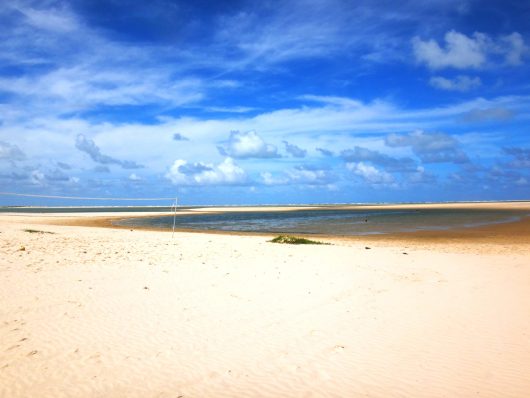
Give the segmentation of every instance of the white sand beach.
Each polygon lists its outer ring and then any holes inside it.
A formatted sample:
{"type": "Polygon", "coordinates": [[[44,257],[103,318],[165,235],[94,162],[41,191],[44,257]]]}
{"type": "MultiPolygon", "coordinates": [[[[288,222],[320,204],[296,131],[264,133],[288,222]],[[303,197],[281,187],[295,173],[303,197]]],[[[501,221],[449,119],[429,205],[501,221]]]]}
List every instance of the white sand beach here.
{"type": "MultiPolygon", "coordinates": [[[[187,397],[501,397],[526,398],[530,392],[530,242],[527,238],[528,223],[499,227],[503,238],[481,241],[479,232],[464,239],[416,239],[412,236],[398,239],[324,239],[332,245],[281,245],[268,242],[270,237],[178,232],[148,231],[58,224],[61,218],[51,216],[0,214],[0,397],[187,397]]],[[[90,222],[98,216],[67,215],[61,224],[90,222]]]]}

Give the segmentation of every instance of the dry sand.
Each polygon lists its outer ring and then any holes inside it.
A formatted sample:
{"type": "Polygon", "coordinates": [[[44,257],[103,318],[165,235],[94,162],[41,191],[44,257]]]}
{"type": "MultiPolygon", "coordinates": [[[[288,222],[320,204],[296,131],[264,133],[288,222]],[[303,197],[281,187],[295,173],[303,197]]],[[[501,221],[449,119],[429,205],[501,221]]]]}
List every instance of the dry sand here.
{"type": "MultiPolygon", "coordinates": [[[[530,239],[523,238],[529,223],[505,227],[484,242],[479,232],[455,244],[448,239],[408,237],[384,240],[329,240],[333,245],[311,246],[278,245],[267,242],[267,237],[178,232],[172,240],[168,232],[57,225],[57,216],[0,215],[0,397],[433,397],[526,397],[530,396],[530,239]],[[27,228],[54,233],[24,232],[27,228]]],[[[94,215],[82,219],[88,224],[94,215]]]]}

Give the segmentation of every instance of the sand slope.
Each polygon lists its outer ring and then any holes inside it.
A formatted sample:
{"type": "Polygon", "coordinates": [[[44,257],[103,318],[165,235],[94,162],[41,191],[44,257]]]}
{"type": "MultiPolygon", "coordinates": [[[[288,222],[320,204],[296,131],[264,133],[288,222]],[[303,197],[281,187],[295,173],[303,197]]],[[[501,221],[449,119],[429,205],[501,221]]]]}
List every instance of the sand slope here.
{"type": "Polygon", "coordinates": [[[171,233],[31,224],[30,217],[0,216],[0,397],[478,397],[528,397],[530,390],[530,265],[528,251],[480,254],[480,247],[467,253],[452,253],[447,246],[441,251],[393,242],[384,246],[344,240],[329,246],[287,246],[268,243],[264,237],[177,233],[171,240],[171,233]],[[24,227],[49,231],[55,234],[27,233],[24,227]]]}

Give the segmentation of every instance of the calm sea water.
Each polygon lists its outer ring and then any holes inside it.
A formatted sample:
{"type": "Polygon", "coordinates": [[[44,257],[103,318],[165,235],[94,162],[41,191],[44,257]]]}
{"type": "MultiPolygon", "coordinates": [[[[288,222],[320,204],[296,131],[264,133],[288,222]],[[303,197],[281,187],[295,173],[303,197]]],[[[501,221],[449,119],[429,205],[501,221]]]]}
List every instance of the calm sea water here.
{"type": "MultiPolygon", "coordinates": [[[[426,230],[443,230],[455,228],[462,228],[515,221],[530,215],[529,211],[497,210],[444,210],[432,209],[410,210],[351,210],[320,209],[316,210],[242,212],[229,212],[189,215],[177,215],[176,220],[176,229],[210,230],[244,232],[293,233],[339,235],[364,235],[426,230]]],[[[173,216],[160,216],[144,218],[132,218],[116,222],[120,225],[135,227],[150,227],[171,229],[173,225],[173,216]]]]}

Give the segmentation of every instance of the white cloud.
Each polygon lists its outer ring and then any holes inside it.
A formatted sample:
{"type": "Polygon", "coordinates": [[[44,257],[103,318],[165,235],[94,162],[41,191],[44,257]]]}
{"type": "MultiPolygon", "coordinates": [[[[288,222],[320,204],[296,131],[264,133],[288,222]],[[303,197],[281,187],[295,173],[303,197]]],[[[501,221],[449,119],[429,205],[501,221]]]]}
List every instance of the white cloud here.
{"type": "Polygon", "coordinates": [[[24,15],[28,24],[37,28],[54,32],[70,32],[79,29],[79,24],[75,16],[64,9],[53,8],[47,9],[39,9],[28,7],[23,7],[18,4],[16,4],[12,7],[24,15]]]}
{"type": "Polygon", "coordinates": [[[274,175],[269,172],[264,172],[260,173],[262,183],[266,185],[281,185],[292,184],[313,186],[320,185],[328,185],[335,180],[335,176],[329,170],[316,168],[305,166],[298,166],[291,169],[284,171],[279,175],[274,175]]]}
{"type": "Polygon", "coordinates": [[[416,36],[413,40],[413,48],[417,61],[427,64],[430,69],[440,69],[450,67],[459,69],[470,68],[479,68],[483,66],[486,61],[485,49],[487,39],[486,35],[479,33],[475,33],[470,37],[452,30],[446,33],[444,37],[445,43],[445,48],[443,48],[434,40],[423,41],[416,36]]]}
{"type": "Polygon", "coordinates": [[[434,76],[429,80],[430,85],[436,88],[444,90],[453,91],[458,91],[465,92],[478,87],[482,84],[480,77],[471,77],[463,75],[459,75],[453,79],[446,78],[439,76],[434,76]]]}
{"type": "Polygon", "coordinates": [[[219,152],[223,155],[241,159],[250,158],[273,158],[280,157],[277,151],[277,147],[271,144],[267,144],[255,131],[251,131],[244,133],[237,131],[232,131],[228,140],[222,145],[218,146],[219,152]]]}
{"type": "Polygon", "coordinates": [[[128,179],[132,181],[139,181],[143,179],[134,173],[133,173],[129,175],[128,179]]]}
{"type": "Polygon", "coordinates": [[[236,165],[233,159],[229,157],[217,165],[202,162],[192,163],[180,159],[175,161],[166,175],[166,176],[173,184],[178,185],[235,185],[247,183],[247,177],[246,173],[243,169],[236,165]]]}
{"type": "Polygon", "coordinates": [[[392,184],[396,181],[393,176],[387,172],[380,170],[373,166],[362,162],[356,163],[347,163],[346,168],[367,182],[374,185],[381,184],[392,184]]]}
{"type": "Polygon", "coordinates": [[[196,102],[202,99],[205,88],[202,81],[195,79],[183,79],[173,82],[167,71],[159,70],[136,70],[134,66],[130,66],[117,69],[96,65],[85,65],[71,68],[63,68],[52,71],[46,74],[25,76],[17,78],[0,78],[0,89],[13,94],[22,102],[32,104],[32,113],[50,111],[60,114],[80,110],[90,109],[95,106],[108,105],[167,104],[175,106],[196,102]],[[138,75],[142,75],[142,79],[138,79],[138,75]]]}
{"type": "Polygon", "coordinates": [[[5,160],[16,161],[23,160],[26,158],[25,154],[21,151],[19,147],[6,142],[0,141],[0,160],[5,160]]]}
{"type": "Polygon", "coordinates": [[[427,172],[424,168],[424,167],[419,166],[416,171],[407,175],[407,182],[413,184],[423,184],[432,183],[436,182],[436,176],[431,173],[427,172]]]}
{"type": "Polygon", "coordinates": [[[518,65],[522,64],[522,59],[529,51],[528,47],[525,44],[521,34],[515,32],[511,34],[506,36],[501,39],[500,48],[500,52],[505,52],[505,59],[507,64],[512,65],[518,65]]]}
{"type": "MultiPolygon", "coordinates": [[[[110,155],[115,159],[129,159],[146,166],[141,175],[150,180],[157,175],[164,175],[174,160],[184,158],[192,164],[207,159],[209,163],[217,164],[223,160],[215,145],[222,141],[230,130],[246,131],[251,130],[263,132],[263,138],[267,137],[267,142],[280,142],[285,139],[292,140],[304,148],[322,147],[338,155],[343,148],[353,148],[360,145],[382,153],[397,159],[411,156],[411,146],[384,148],[381,137],[389,131],[408,132],[420,128],[424,131],[452,131],[456,128],[468,128],[454,123],[464,114],[474,109],[504,108],[513,110],[521,120],[529,119],[530,97],[520,96],[507,96],[488,99],[480,98],[436,108],[400,108],[386,100],[364,103],[358,108],[344,108],[339,105],[319,104],[288,109],[279,109],[254,116],[202,119],[194,117],[165,118],[158,123],[150,124],[139,122],[91,122],[78,117],[66,118],[49,117],[34,118],[25,121],[7,120],[0,127],[0,141],[6,141],[23,149],[26,155],[25,165],[45,165],[52,159],[70,164],[74,170],[86,170],[86,174],[81,175],[83,184],[87,181],[94,166],[93,160],[83,152],[74,149],[74,143],[78,132],[94,140],[104,155],[110,155]],[[175,132],[183,132],[191,140],[177,142],[172,139],[175,132]],[[368,144],[378,141],[377,145],[368,144]]],[[[268,171],[283,178],[283,173],[293,160],[288,158],[279,158],[272,161],[268,159],[254,159],[245,163],[245,171],[253,176],[268,171]]],[[[463,142],[465,136],[459,135],[458,139],[463,145],[460,150],[465,150],[470,156],[495,157],[495,147],[499,141],[489,141],[483,133],[463,142]]],[[[127,178],[130,173],[137,170],[112,167],[112,174],[92,174],[95,179],[108,181],[117,178],[127,178]]],[[[311,150],[306,157],[312,161],[334,164],[340,161],[336,158],[324,159],[311,150]]],[[[388,165],[373,163],[375,167],[394,172],[388,165]]],[[[369,162],[364,158],[358,158],[349,162],[369,162]]]]}
{"type": "Polygon", "coordinates": [[[307,185],[326,185],[330,183],[334,178],[332,174],[327,170],[315,168],[311,168],[302,166],[299,166],[295,168],[286,172],[290,183],[302,184],[307,185]]]}
{"type": "Polygon", "coordinates": [[[413,38],[412,42],[414,54],[418,62],[426,64],[429,68],[435,70],[447,68],[466,69],[479,69],[485,66],[490,62],[495,62],[495,57],[500,56],[503,63],[511,65],[518,65],[522,63],[522,58],[528,51],[523,39],[519,33],[515,32],[509,35],[499,37],[495,39],[483,33],[475,32],[470,36],[451,30],[446,33],[444,37],[445,45],[441,47],[434,39],[424,41],[417,37],[413,38]]]}
{"type": "Polygon", "coordinates": [[[460,143],[453,137],[444,133],[427,133],[421,130],[417,130],[407,134],[390,134],[385,139],[386,146],[395,147],[405,147],[410,146],[415,154],[425,163],[442,163],[446,162],[453,163],[465,163],[469,161],[468,157],[460,148],[460,143]]]}
{"type": "Polygon", "coordinates": [[[260,172],[261,179],[263,184],[268,185],[283,185],[288,183],[289,179],[288,178],[284,176],[278,177],[269,172],[262,172],[261,174],[260,172]]]}

